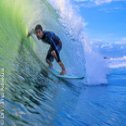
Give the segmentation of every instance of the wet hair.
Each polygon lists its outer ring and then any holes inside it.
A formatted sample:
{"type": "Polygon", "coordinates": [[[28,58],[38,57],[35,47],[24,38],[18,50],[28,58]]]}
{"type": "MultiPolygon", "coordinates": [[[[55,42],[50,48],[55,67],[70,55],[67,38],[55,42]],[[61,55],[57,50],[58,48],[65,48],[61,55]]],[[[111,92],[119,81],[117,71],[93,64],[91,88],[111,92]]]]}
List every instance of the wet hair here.
{"type": "Polygon", "coordinates": [[[39,23],[37,26],[36,24],[35,31],[37,30],[39,30],[43,31],[43,29],[41,25],[39,23]]]}

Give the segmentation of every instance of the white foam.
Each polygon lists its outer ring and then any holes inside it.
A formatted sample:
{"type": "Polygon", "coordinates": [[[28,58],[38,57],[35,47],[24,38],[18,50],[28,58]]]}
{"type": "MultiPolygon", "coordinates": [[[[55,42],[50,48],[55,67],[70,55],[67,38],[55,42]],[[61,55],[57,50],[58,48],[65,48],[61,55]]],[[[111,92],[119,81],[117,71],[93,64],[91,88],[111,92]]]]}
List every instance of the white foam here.
{"type": "Polygon", "coordinates": [[[95,84],[93,85],[102,84],[106,84],[107,82],[106,76],[108,72],[108,70],[106,62],[103,58],[103,56],[97,52],[94,52],[91,48],[90,44],[89,43],[89,39],[85,37],[83,37],[84,47],[86,63],[85,65],[86,65],[87,81],[89,85],[95,84]]]}
{"type": "Polygon", "coordinates": [[[108,60],[113,61],[122,61],[126,60],[126,56],[122,56],[122,57],[111,58],[108,60]]]}
{"type": "Polygon", "coordinates": [[[82,32],[83,27],[85,27],[87,23],[79,16],[78,15],[75,10],[75,9],[72,5],[70,1],[71,0],[55,0],[57,1],[53,0],[48,0],[55,8],[60,16],[60,18],[59,19],[62,24],[66,27],[67,27],[67,29],[70,35],[71,33],[73,37],[74,36],[78,37],[80,33],[81,30],[82,32]],[[77,31],[75,32],[72,31],[77,31]]]}
{"type": "Polygon", "coordinates": [[[123,56],[121,57],[109,58],[108,63],[109,68],[126,68],[126,56],[123,56]]]}

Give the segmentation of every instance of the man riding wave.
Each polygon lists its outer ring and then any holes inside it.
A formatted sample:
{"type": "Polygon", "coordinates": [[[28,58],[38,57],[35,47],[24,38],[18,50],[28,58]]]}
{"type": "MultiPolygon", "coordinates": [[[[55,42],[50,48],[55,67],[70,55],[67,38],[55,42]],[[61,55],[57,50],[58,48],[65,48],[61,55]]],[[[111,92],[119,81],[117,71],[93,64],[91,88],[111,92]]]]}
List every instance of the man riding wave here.
{"type": "MultiPolygon", "coordinates": [[[[62,43],[58,36],[56,35],[55,34],[55,33],[48,31],[44,31],[41,25],[37,24],[39,25],[36,25],[35,29],[35,33],[38,39],[44,41],[42,42],[46,43],[50,45],[50,47],[47,54],[46,59],[46,61],[51,69],[53,66],[52,62],[55,60],[53,59],[55,59],[61,68],[63,70],[59,73],[62,75],[64,75],[66,72],[65,67],[63,63],[60,58],[60,55],[59,54],[62,48],[62,43]]],[[[31,34],[32,33],[28,33],[28,38],[31,34]]]]}

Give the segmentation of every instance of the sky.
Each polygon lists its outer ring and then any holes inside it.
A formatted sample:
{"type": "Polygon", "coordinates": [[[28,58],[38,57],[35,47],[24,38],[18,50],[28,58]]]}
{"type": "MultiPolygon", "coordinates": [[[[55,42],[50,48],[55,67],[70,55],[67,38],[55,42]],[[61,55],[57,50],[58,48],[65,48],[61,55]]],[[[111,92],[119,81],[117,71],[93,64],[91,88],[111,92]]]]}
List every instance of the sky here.
{"type": "Polygon", "coordinates": [[[77,6],[79,13],[83,18],[86,23],[85,31],[90,39],[93,41],[110,42],[115,43],[126,43],[126,0],[74,0],[74,4],[77,6]]]}

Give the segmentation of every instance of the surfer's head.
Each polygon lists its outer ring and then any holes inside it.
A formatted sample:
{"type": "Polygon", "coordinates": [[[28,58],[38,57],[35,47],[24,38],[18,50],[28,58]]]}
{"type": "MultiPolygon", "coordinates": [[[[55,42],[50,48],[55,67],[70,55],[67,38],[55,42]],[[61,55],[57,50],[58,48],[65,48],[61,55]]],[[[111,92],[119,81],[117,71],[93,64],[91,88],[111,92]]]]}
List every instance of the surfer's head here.
{"type": "Polygon", "coordinates": [[[37,25],[36,25],[35,29],[35,33],[38,39],[41,39],[43,36],[44,35],[42,26],[39,24],[37,25]]]}

